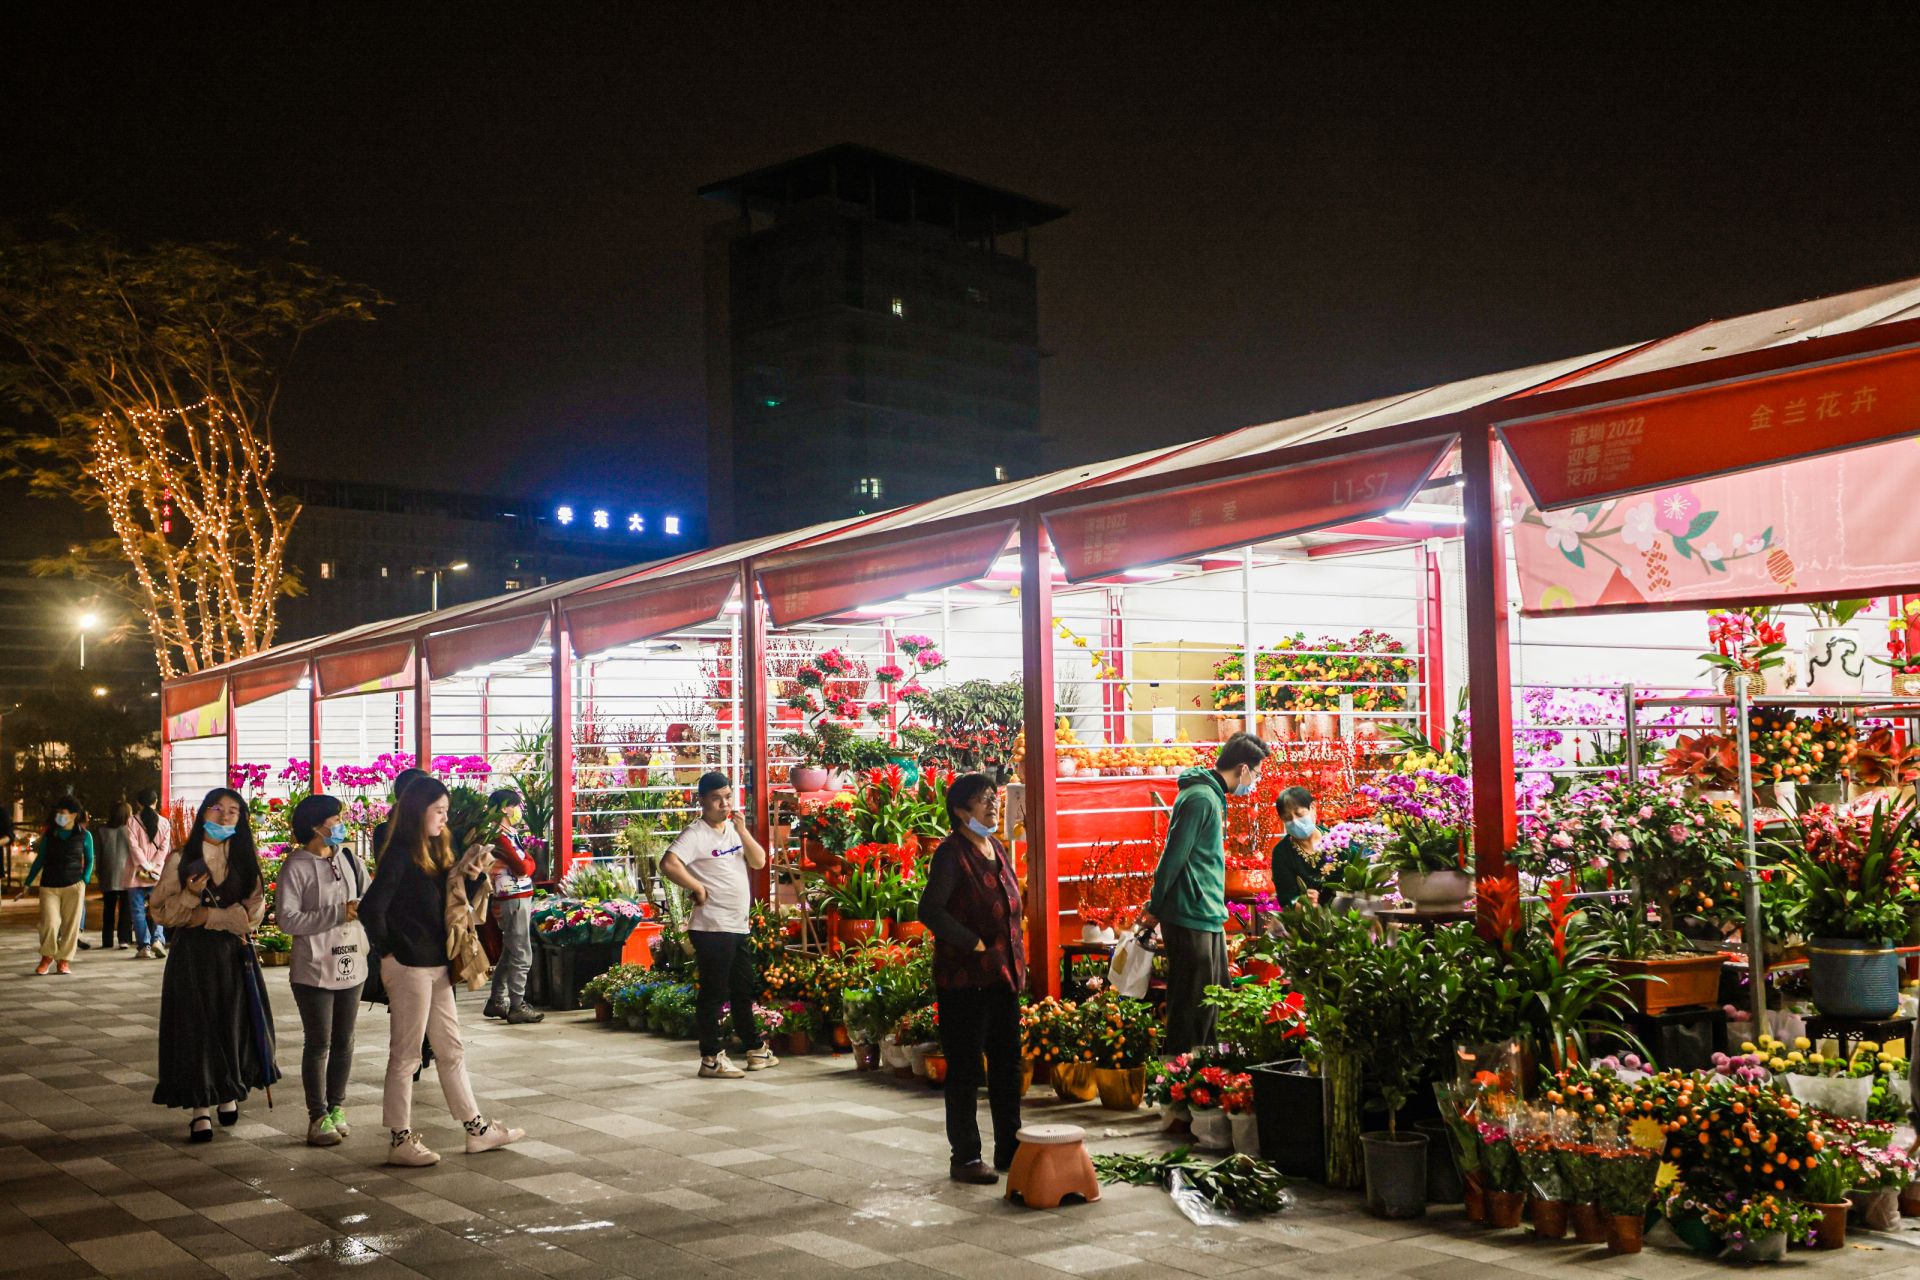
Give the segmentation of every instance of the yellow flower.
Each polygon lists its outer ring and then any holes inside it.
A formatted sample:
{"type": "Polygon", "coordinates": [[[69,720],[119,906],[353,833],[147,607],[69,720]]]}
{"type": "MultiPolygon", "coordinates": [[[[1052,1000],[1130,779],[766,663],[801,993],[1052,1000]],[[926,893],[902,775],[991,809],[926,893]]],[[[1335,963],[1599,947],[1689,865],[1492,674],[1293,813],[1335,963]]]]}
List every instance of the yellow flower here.
{"type": "Polygon", "coordinates": [[[1655,1186],[1656,1190],[1663,1190],[1669,1187],[1678,1179],[1679,1173],[1678,1167],[1670,1162],[1662,1161],[1658,1167],[1656,1174],[1655,1186]]]}
{"type": "Polygon", "coordinates": [[[1636,1146],[1657,1151],[1665,1148],[1667,1136],[1665,1126],[1661,1122],[1650,1117],[1641,1117],[1628,1126],[1628,1137],[1636,1146]]]}
{"type": "Polygon", "coordinates": [[[1798,1036],[1794,1042],[1794,1048],[1801,1050],[1807,1050],[1812,1047],[1811,1042],[1806,1036],[1798,1036]]]}

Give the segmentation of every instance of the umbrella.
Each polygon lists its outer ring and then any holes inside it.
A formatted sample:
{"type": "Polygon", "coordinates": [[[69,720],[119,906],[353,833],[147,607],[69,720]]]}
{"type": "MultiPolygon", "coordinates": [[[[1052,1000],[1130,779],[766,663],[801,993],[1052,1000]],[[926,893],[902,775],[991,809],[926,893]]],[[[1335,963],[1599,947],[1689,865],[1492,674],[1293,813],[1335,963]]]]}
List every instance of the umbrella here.
{"type": "Polygon", "coordinates": [[[262,1086],[266,1092],[270,1111],[273,1105],[271,1086],[282,1077],[274,1056],[274,1043],[263,974],[256,951],[249,937],[249,944],[242,949],[241,962],[242,971],[241,978],[256,1050],[262,1064],[262,1086]]]}

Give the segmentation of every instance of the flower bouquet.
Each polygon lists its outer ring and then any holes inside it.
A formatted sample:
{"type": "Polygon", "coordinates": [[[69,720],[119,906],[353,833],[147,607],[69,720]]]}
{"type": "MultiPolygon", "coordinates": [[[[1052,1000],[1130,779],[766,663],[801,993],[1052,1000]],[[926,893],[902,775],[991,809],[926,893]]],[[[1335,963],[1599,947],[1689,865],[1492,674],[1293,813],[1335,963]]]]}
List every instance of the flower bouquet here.
{"type": "Polygon", "coordinates": [[[1559,1158],[1559,1149],[1563,1142],[1563,1126],[1554,1113],[1535,1109],[1517,1117],[1510,1140],[1532,1197],[1532,1219],[1536,1233],[1545,1239],[1559,1239],[1565,1235],[1571,1192],[1559,1158]]]}
{"type": "Polygon", "coordinates": [[[1819,1213],[1803,1202],[1762,1194],[1738,1203],[1724,1212],[1712,1212],[1707,1215],[1708,1224],[1720,1236],[1729,1259],[1752,1263],[1781,1261],[1790,1242],[1805,1242],[1813,1235],[1819,1224],[1819,1213]]]}
{"type": "MultiPolygon", "coordinates": [[[[1595,1153],[1595,1187],[1601,1207],[1610,1218],[1609,1252],[1617,1253],[1639,1253],[1647,1208],[1652,1200],[1661,1165],[1659,1148],[1644,1145],[1638,1140],[1610,1143],[1597,1143],[1595,1153]]],[[[1652,1126],[1648,1135],[1664,1146],[1665,1130],[1656,1120],[1635,1121],[1633,1127],[1652,1126]]]]}

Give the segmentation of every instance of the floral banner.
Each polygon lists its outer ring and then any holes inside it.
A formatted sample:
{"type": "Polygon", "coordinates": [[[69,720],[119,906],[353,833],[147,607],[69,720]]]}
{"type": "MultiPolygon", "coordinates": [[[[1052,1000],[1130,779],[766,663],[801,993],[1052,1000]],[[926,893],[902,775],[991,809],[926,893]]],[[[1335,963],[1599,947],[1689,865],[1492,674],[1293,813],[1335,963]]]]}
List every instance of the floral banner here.
{"type": "Polygon", "coordinates": [[[1513,536],[1524,613],[1537,614],[1659,608],[1695,608],[1765,598],[1844,598],[1911,590],[1920,585],[1920,539],[1908,535],[1920,461],[1920,440],[1910,439],[1543,513],[1514,485],[1513,536]]]}

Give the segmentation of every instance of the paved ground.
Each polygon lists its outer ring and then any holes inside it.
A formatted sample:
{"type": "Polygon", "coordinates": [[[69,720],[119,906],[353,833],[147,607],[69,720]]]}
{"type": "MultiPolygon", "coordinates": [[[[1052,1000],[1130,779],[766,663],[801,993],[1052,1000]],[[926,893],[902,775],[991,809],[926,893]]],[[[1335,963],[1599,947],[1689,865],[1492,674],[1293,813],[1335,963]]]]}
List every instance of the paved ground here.
{"type": "MultiPolygon", "coordinates": [[[[386,1170],[378,1110],[386,1015],[366,1015],[349,1109],[357,1134],[338,1149],[307,1149],[297,1074],[299,1032],[283,969],[269,970],[286,1069],[273,1111],[258,1099],[212,1145],[186,1145],[184,1115],[150,1105],[160,964],[131,960],[131,953],[82,953],[70,979],[34,978],[30,908],[7,909],[0,930],[0,1273],[32,1278],[327,1275],[348,1268],[358,1277],[717,1276],[744,1273],[795,1280],[861,1270],[888,1277],[974,1276],[1026,1280],[1065,1275],[1401,1275],[1436,1280],[1610,1274],[1640,1280],[1676,1280],[1721,1269],[1677,1253],[1607,1260],[1601,1251],[1496,1238],[1466,1227],[1453,1209],[1412,1224],[1381,1223],[1359,1212],[1354,1199],[1305,1187],[1294,1210],[1256,1226],[1194,1229],[1157,1189],[1107,1188],[1101,1202],[1042,1213],[1011,1207],[994,1190],[958,1188],[946,1181],[939,1098],[924,1087],[854,1073],[850,1059],[814,1056],[739,1083],[698,1082],[688,1046],[593,1024],[590,1014],[553,1015],[540,1027],[508,1028],[480,1019],[478,995],[463,999],[475,1085],[488,1111],[530,1131],[525,1144],[475,1158],[452,1153],[434,1170],[386,1170]]],[[[1920,1251],[1893,1242],[1793,1265],[1802,1270],[1920,1280],[1920,1251]]],[[[1079,1121],[1107,1148],[1151,1146],[1152,1120],[1042,1102],[1029,1113],[1079,1121]]],[[[430,1072],[417,1090],[430,1144],[446,1153],[460,1148],[430,1072]]]]}

